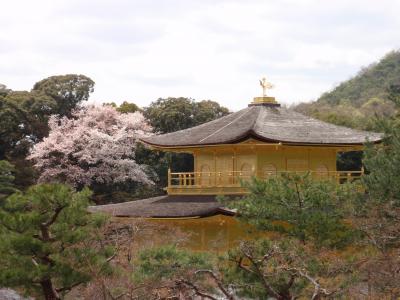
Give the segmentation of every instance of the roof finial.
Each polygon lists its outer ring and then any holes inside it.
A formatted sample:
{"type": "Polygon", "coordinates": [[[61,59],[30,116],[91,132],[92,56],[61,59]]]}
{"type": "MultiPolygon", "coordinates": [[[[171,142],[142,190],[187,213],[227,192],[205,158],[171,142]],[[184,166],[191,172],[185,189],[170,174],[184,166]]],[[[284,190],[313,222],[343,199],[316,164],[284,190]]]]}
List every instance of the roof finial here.
{"type": "Polygon", "coordinates": [[[260,81],[259,79],[259,83],[263,90],[263,94],[262,97],[256,97],[252,100],[254,101],[250,103],[249,106],[259,105],[274,106],[279,106],[281,105],[277,103],[274,97],[268,96],[266,95],[266,91],[267,89],[271,89],[274,87],[271,83],[267,81],[265,77],[263,77],[260,81]]]}
{"type": "Polygon", "coordinates": [[[262,87],[263,91],[263,97],[267,97],[266,92],[267,89],[272,89],[273,87],[273,86],[269,81],[268,83],[265,77],[263,77],[260,81],[259,79],[260,85],[262,87]]]}

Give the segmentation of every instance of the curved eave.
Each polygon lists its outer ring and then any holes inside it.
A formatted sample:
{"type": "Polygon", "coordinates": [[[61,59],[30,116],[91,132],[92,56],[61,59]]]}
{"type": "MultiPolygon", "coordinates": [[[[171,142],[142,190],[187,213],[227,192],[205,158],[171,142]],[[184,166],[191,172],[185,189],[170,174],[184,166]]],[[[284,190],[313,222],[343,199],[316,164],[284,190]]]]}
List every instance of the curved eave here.
{"type": "Polygon", "coordinates": [[[143,138],[142,141],[150,146],[162,149],[177,149],[199,147],[207,147],[219,145],[238,144],[250,138],[255,139],[263,143],[281,143],[287,145],[300,145],[334,147],[350,147],[361,146],[369,140],[373,143],[378,143],[382,138],[382,134],[356,130],[331,124],[302,115],[284,108],[276,107],[252,106],[219,119],[190,128],[174,132],[151,137],[143,138]]]}
{"type": "MultiPolygon", "coordinates": [[[[249,139],[254,139],[258,141],[262,142],[262,145],[278,146],[278,145],[287,146],[305,146],[328,147],[338,147],[336,148],[345,147],[363,147],[367,141],[363,142],[347,143],[327,143],[321,142],[317,143],[309,142],[299,142],[279,140],[267,139],[251,131],[245,135],[232,140],[228,140],[221,143],[194,144],[186,144],[166,145],[153,143],[148,141],[144,139],[139,140],[153,148],[163,150],[170,151],[174,149],[197,148],[209,147],[230,146],[234,145],[237,146],[250,146],[261,145],[259,144],[248,144],[242,143],[249,139]]],[[[374,144],[379,144],[382,140],[376,140],[371,142],[374,144]]]]}

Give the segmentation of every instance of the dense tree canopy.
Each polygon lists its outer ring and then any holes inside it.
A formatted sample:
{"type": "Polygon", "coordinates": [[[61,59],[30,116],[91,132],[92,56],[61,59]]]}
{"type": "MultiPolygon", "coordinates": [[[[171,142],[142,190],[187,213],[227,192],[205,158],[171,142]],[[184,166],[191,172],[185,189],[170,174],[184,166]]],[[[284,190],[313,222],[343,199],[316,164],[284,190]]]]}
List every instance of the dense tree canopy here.
{"type": "Polygon", "coordinates": [[[118,111],[122,113],[133,113],[137,111],[141,111],[141,110],[136,104],[132,102],[124,101],[123,103],[118,106],[115,102],[105,103],[102,105],[109,105],[113,107],[118,111]]]}
{"type": "Polygon", "coordinates": [[[357,75],[349,80],[343,82],[336,87],[331,91],[322,94],[318,101],[328,103],[333,105],[338,104],[343,100],[349,100],[355,107],[359,107],[373,98],[386,99],[388,98],[388,88],[389,86],[400,82],[400,51],[392,51],[384,56],[379,62],[374,63],[367,67],[361,69],[357,75]]]}
{"type": "Polygon", "coordinates": [[[383,141],[383,144],[374,147],[371,144],[367,149],[365,153],[364,163],[367,169],[368,173],[364,178],[364,180],[371,194],[373,194],[376,199],[380,199],[383,201],[396,201],[400,207],[400,186],[398,183],[400,180],[400,129],[395,127],[386,127],[386,136],[383,141]]]}
{"type": "Polygon", "coordinates": [[[89,78],[83,75],[68,74],[68,75],[53,76],[36,83],[31,91],[13,91],[0,84],[0,159],[7,157],[21,158],[26,156],[27,152],[32,145],[47,136],[49,128],[47,124],[49,116],[55,114],[63,116],[69,115],[74,108],[83,101],[86,101],[93,90],[94,82],[89,78]]]}
{"type": "Polygon", "coordinates": [[[122,113],[133,113],[137,111],[140,111],[140,108],[134,103],[125,101],[117,107],[117,111],[121,112],[122,113]]]}
{"type": "Polygon", "coordinates": [[[75,107],[80,103],[88,100],[90,94],[94,89],[94,82],[89,77],[82,75],[69,74],[65,75],[51,76],[36,83],[31,92],[40,92],[54,99],[57,105],[53,113],[62,116],[68,116],[75,107]]]}
{"type": "Polygon", "coordinates": [[[15,92],[11,91],[5,96],[0,98],[0,159],[5,157],[5,155],[18,156],[24,156],[29,147],[35,142],[46,136],[48,132],[47,121],[49,116],[56,107],[55,101],[50,97],[39,92],[15,92]]]}
{"type": "Polygon", "coordinates": [[[2,203],[1,200],[10,194],[11,194],[16,191],[14,184],[15,177],[14,174],[15,171],[14,166],[7,161],[3,160],[0,160],[0,207],[2,203]]]}
{"type": "Polygon", "coordinates": [[[7,86],[3,84],[0,83],[0,97],[3,97],[7,95],[11,90],[7,88],[7,86]]]}
{"type": "Polygon", "coordinates": [[[160,98],[144,109],[145,116],[149,119],[150,123],[156,132],[163,133],[172,132],[192,127],[215,119],[223,116],[229,114],[229,110],[226,108],[221,106],[216,102],[208,100],[197,102],[189,98],[180,97],[178,98],[160,98]]]}
{"type": "Polygon", "coordinates": [[[364,68],[354,77],[341,83],[331,91],[324,93],[317,101],[309,103],[301,103],[295,109],[301,112],[328,122],[355,128],[370,130],[377,130],[379,129],[373,119],[377,115],[383,117],[390,117],[396,113],[396,109],[393,102],[389,101],[390,94],[389,87],[400,83],[400,51],[394,51],[389,53],[378,62],[364,68]]]}

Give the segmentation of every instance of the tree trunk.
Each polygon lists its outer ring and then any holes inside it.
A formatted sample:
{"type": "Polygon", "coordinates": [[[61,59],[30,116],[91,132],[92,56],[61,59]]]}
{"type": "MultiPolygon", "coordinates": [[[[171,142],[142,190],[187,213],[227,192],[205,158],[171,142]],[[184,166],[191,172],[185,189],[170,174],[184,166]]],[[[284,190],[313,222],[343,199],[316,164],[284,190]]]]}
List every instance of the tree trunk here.
{"type": "Polygon", "coordinates": [[[47,279],[42,281],[41,280],[41,284],[42,290],[46,300],[59,300],[61,299],[53,285],[51,279],[47,279]]]}

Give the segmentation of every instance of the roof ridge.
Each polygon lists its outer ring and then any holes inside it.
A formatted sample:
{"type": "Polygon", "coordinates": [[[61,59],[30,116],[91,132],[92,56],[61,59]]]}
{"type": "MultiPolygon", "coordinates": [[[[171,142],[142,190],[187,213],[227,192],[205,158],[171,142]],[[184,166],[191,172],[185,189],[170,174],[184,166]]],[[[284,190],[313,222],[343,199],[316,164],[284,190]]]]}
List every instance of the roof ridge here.
{"type": "Polygon", "coordinates": [[[255,127],[258,123],[258,121],[263,111],[262,107],[263,108],[265,106],[258,106],[261,107],[261,110],[260,108],[256,119],[255,117],[253,123],[254,124],[252,124],[250,128],[251,128],[252,132],[255,132],[255,127]]]}
{"type": "MultiPolygon", "coordinates": [[[[219,122],[224,119],[230,117],[235,114],[240,112],[241,111],[246,109],[243,109],[235,112],[230,112],[226,115],[223,116],[219,118],[214,119],[210,121],[196,125],[191,127],[180,129],[176,131],[172,132],[161,133],[159,132],[155,132],[154,135],[153,135],[148,138],[155,137],[172,135],[197,128],[206,126],[212,123],[219,122]]],[[[144,141],[147,139],[145,138],[141,138],[139,139],[144,141]]]]}
{"type": "MultiPolygon", "coordinates": [[[[246,110],[239,116],[228,123],[226,124],[222,127],[205,137],[198,141],[201,142],[202,142],[216,134],[224,129],[233,123],[237,121],[254,108],[252,106],[250,109],[246,110]]],[[[250,128],[252,128],[253,125],[254,127],[254,121],[252,125],[250,128]]]]}

